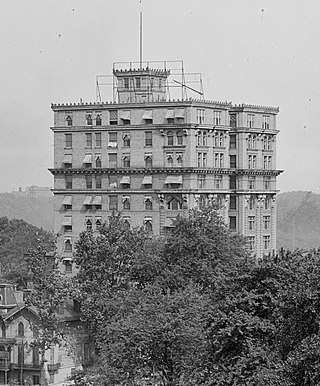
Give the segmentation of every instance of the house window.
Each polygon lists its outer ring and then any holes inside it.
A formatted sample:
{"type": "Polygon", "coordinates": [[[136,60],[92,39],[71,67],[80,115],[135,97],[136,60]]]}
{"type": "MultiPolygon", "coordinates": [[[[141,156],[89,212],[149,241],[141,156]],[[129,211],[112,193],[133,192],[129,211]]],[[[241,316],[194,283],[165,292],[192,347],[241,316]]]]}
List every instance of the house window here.
{"type": "Polygon", "coordinates": [[[248,239],[248,246],[250,251],[253,251],[255,248],[255,236],[250,236],[246,239],[248,239]]]}
{"type": "Polygon", "coordinates": [[[229,188],[234,190],[237,189],[237,179],[236,175],[230,175],[229,178],[229,188]]]}
{"type": "Polygon", "coordinates": [[[123,197],[123,210],[130,210],[130,197],[123,197]]]}
{"type": "Polygon", "coordinates": [[[92,184],[92,175],[87,175],[85,176],[86,184],[86,189],[92,189],[93,185],[92,184]]]}
{"type": "Polygon", "coordinates": [[[118,123],[118,111],[116,110],[110,110],[109,113],[109,119],[110,125],[117,125],[118,123]]]}
{"type": "Polygon", "coordinates": [[[146,132],[145,133],[145,146],[148,147],[152,147],[152,132],[150,131],[146,132]]]}
{"type": "Polygon", "coordinates": [[[237,114],[230,114],[230,125],[232,128],[236,128],[237,126],[237,114]]]}
{"type": "Polygon", "coordinates": [[[205,131],[199,131],[197,135],[197,145],[200,146],[207,146],[207,132],[205,131]]]}
{"type": "Polygon", "coordinates": [[[115,153],[110,153],[109,156],[109,167],[112,168],[116,168],[117,166],[117,154],[115,153]]]}
{"type": "Polygon", "coordinates": [[[19,322],[18,325],[18,337],[24,337],[24,324],[21,322],[19,322]]]}
{"type": "Polygon", "coordinates": [[[252,231],[253,230],[255,229],[255,216],[248,216],[248,230],[252,231]]]}
{"type": "Polygon", "coordinates": [[[115,175],[109,175],[109,183],[110,189],[117,189],[117,176],[115,175]]]}
{"type": "Polygon", "coordinates": [[[173,138],[173,133],[174,132],[170,131],[168,132],[167,133],[167,145],[169,146],[173,146],[174,143],[173,138]]]}
{"type": "Polygon", "coordinates": [[[88,148],[92,148],[92,133],[86,133],[86,147],[88,148]]]}
{"type": "Polygon", "coordinates": [[[72,189],[72,180],[73,176],[71,175],[65,175],[65,188],[68,189],[72,189]]]}
{"type": "Polygon", "coordinates": [[[67,115],[66,117],[66,121],[68,126],[72,126],[73,122],[72,117],[72,115],[67,115]]]}
{"type": "Polygon", "coordinates": [[[217,168],[223,168],[224,166],[224,154],[222,153],[215,153],[214,156],[214,167],[217,168]]]}
{"type": "Polygon", "coordinates": [[[254,114],[247,114],[247,127],[249,128],[253,128],[254,126],[254,114]]]}
{"type": "Polygon", "coordinates": [[[177,145],[183,145],[183,133],[182,131],[178,131],[176,135],[177,139],[177,145]]]}
{"type": "Polygon", "coordinates": [[[109,136],[108,147],[111,148],[117,148],[117,132],[109,132],[109,136]]]}
{"type": "Polygon", "coordinates": [[[231,210],[236,210],[237,208],[237,199],[236,195],[230,195],[229,208],[231,210]]]}
{"type": "Polygon", "coordinates": [[[198,189],[204,189],[205,187],[206,176],[204,175],[198,175],[198,180],[197,178],[198,185],[198,189]]]}
{"type": "Polygon", "coordinates": [[[198,167],[206,167],[207,165],[207,153],[198,153],[197,157],[198,161],[198,167]]]}
{"type": "Polygon", "coordinates": [[[92,119],[92,115],[91,113],[87,113],[86,116],[86,121],[87,125],[90,125],[91,126],[93,122],[92,119]]]}
{"type": "Polygon", "coordinates": [[[214,111],[213,114],[213,124],[216,125],[221,125],[221,111],[214,111]]]}
{"type": "Polygon", "coordinates": [[[163,89],[162,88],[162,79],[159,79],[159,90],[163,89]]]}
{"type": "Polygon", "coordinates": [[[170,210],[181,210],[182,208],[182,204],[180,200],[176,197],[174,197],[170,199],[169,200],[167,203],[167,209],[170,210]]]}
{"type": "Polygon", "coordinates": [[[95,175],[95,183],[96,189],[101,189],[102,187],[102,176],[100,174],[96,174],[98,175],[95,175]]]}
{"type": "Polygon", "coordinates": [[[256,167],[256,155],[249,155],[248,158],[248,168],[251,169],[255,169],[256,167]]]}
{"type": "Polygon", "coordinates": [[[235,231],[237,228],[237,220],[236,216],[229,216],[229,229],[233,231],[235,231]]]}
{"type": "Polygon", "coordinates": [[[37,346],[32,346],[32,361],[34,366],[38,366],[39,364],[39,347],[37,346]]]}
{"type": "Polygon", "coordinates": [[[152,168],[152,156],[151,154],[149,155],[145,155],[145,168],[152,168]]]}
{"type": "Polygon", "coordinates": [[[71,252],[72,250],[72,243],[71,239],[67,238],[69,239],[65,239],[64,244],[64,251],[67,252],[71,252]]]}
{"type": "Polygon", "coordinates": [[[270,190],[271,188],[271,177],[269,176],[263,178],[264,189],[266,190],[270,190]]]}
{"type": "Polygon", "coordinates": [[[101,229],[102,225],[102,221],[101,217],[96,217],[95,220],[95,225],[96,231],[102,230],[101,229]]]}
{"type": "Polygon", "coordinates": [[[150,233],[153,231],[152,222],[152,220],[150,219],[145,219],[144,222],[145,230],[150,233]]]}
{"type": "Polygon", "coordinates": [[[33,375],[33,385],[39,385],[40,383],[40,376],[38,375],[33,375]]]}
{"type": "Polygon", "coordinates": [[[231,155],[229,156],[230,162],[230,168],[235,168],[237,167],[236,156],[237,155],[231,155]]]}
{"type": "Polygon", "coordinates": [[[230,141],[229,144],[230,149],[236,149],[236,135],[230,135],[229,138],[230,141]]]}
{"type": "Polygon", "coordinates": [[[222,189],[222,175],[215,175],[214,178],[214,188],[217,189],[222,189]]]}
{"type": "Polygon", "coordinates": [[[124,83],[122,84],[124,84],[124,88],[128,89],[129,87],[129,78],[125,78],[123,79],[124,83]]]}
{"type": "Polygon", "coordinates": [[[70,133],[66,133],[65,136],[65,147],[68,148],[72,148],[72,134],[70,133]]]}
{"type": "Polygon", "coordinates": [[[272,136],[264,136],[263,141],[263,149],[266,150],[272,150],[272,136]]]}
{"type": "Polygon", "coordinates": [[[130,147],[130,135],[128,134],[124,134],[123,137],[123,147],[130,147]]]}
{"type": "Polygon", "coordinates": [[[150,197],[146,197],[145,200],[145,210],[147,210],[151,211],[153,209],[153,205],[152,200],[150,197]]]}
{"type": "Polygon", "coordinates": [[[142,88],[141,87],[141,79],[142,78],[139,77],[135,78],[135,87],[138,89],[142,88]]]}
{"type": "Polygon", "coordinates": [[[127,217],[123,217],[123,221],[125,226],[126,226],[129,230],[131,225],[131,221],[130,217],[126,216],[127,217]]]}
{"type": "Polygon", "coordinates": [[[270,217],[269,215],[267,216],[263,216],[263,224],[264,230],[269,230],[270,228],[270,217]]]}
{"type": "Polygon", "coordinates": [[[197,109],[197,123],[199,124],[203,124],[205,120],[205,110],[203,109],[197,109]]]}
{"type": "Polygon", "coordinates": [[[109,196],[109,210],[118,210],[118,196],[114,195],[110,195],[112,196],[109,196]]]}
{"type": "Polygon", "coordinates": [[[128,155],[124,155],[123,158],[123,167],[125,168],[129,168],[130,166],[130,156],[128,155]]]}
{"type": "Polygon", "coordinates": [[[269,235],[267,236],[263,236],[263,246],[265,250],[271,249],[270,248],[270,237],[269,235]]]}
{"type": "Polygon", "coordinates": [[[101,168],[102,166],[101,155],[96,155],[95,162],[96,169],[97,168],[101,168]]]}
{"type": "Polygon", "coordinates": [[[173,154],[171,153],[167,153],[167,157],[166,158],[167,162],[167,166],[172,167],[173,165],[173,154]]]}
{"type": "Polygon", "coordinates": [[[264,201],[264,208],[265,210],[269,210],[271,205],[270,204],[270,197],[266,197],[264,201]]]}
{"type": "Polygon", "coordinates": [[[265,156],[263,158],[263,169],[267,169],[268,163],[268,158],[269,157],[265,156]]]}
{"type": "Polygon", "coordinates": [[[269,129],[270,125],[270,117],[265,115],[263,115],[262,120],[262,129],[269,129]]]}
{"type": "Polygon", "coordinates": [[[250,196],[249,201],[249,210],[254,210],[255,208],[255,198],[252,196],[250,196]]]}
{"type": "Polygon", "coordinates": [[[101,126],[102,124],[102,122],[101,113],[96,113],[96,119],[95,117],[96,121],[96,126],[101,126]]]}
{"type": "Polygon", "coordinates": [[[92,231],[92,218],[90,217],[91,218],[86,218],[85,221],[86,231],[92,231]]]}
{"type": "Polygon", "coordinates": [[[176,153],[176,155],[177,165],[181,167],[182,165],[183,167],[183,157],[182,153],[176,153]]]}
{"type": "MultiPolygon", "coordinates": [[[[18,364],[23,364],[24,362],[24,353],[23,348],[25,347],[21,346],[18,346],[18,364]]],[[[21,376],[20,372],[19,375],[21,376]]]]}
{"type": "Polygon", "coordinates": [[[254,190],[255,188],[256,177],[254,176],[249,176],[248,179],[248,189],[250,190],[254,190]]]}
{"type": "Polygon", "coordinates": [[[95,133],[95,146],[97,147],[101,147],[102,143],[101,138],[101,133],[95,133]]]}
{"type": "Polygon", "coordinates": [[[247,148],[250,149],[256,149],[256,135],[249,135],[247,139],[247,148]]]}

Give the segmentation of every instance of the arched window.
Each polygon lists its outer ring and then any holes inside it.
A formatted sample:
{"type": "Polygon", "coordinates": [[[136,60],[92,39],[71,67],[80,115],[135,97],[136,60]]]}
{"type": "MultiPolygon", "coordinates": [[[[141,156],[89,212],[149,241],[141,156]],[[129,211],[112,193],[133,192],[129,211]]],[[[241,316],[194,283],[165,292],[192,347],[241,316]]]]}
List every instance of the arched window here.
{"type": "Polygon", "coordinates": [[[24,324],[21,322],[19,322],[18,325],[18,337],[24,337],[24,324]]]}
{"type": "Polygon", "coordinates": [[[97,156],[95,162],[96,160],[96,168],[101,168],[102,164],[101,161],[101,157],[99,156],[97,156]]]}
{"type": "Polygon", "coordinates": [[[173,146],[173,133],[172,131],[168,131],[167,134],[167,145],[169,146],[173,146]]]}
{"type": "Polygon", "coordinates": [[[130,199],[127,197],[123,199],[123,209],[126,210],[130,210],[130,199]]]}
{"type": "Polygon", "coordinates": [[[128,156],[124,156],[123,159],[123,167],[128,168],[126,167],[130,167],[130,157],[128,156]]]}
{"type": "Polygon", "coordinates": [[[172,154],[168,154],[167,157],[167,163],[169,167],[172,167],[173,165],[173,158],[172,154]]]}
{"type": "Polygon", "coordinates": [[[123,140],[123,146],[126,147],[130,147],[130,136],[128,135],[124,135],[123,140]]]}
{"type": "Polygon", "coordinates": [[[144,222],[145,229],[146,231],[151,233],[153,231],[152,224],[152,220],[148,219],[144,221],[144,222]]]}
{"type": "Polygon", "coordinates": [[[219,135],[219,147],[223,147],[224,145],[224,135],[225,134],[221,133],[219,135]]]}
{"type": "Polygon", "coordinates": [[[67,124],[68,126],[72,126],[72,118],[69,114],[66,118],[67,124]]]}
{"type": "Polygon", "coordinates": [[[92,125],[92,115],[91,114],[87,114],[86,118],[87,124],[88,125],[92,125]]]}
{"type": "Polygon", "coordinates": [[[96,117],[96,126],[101,126],[102,122],[101,116],[99,113],[96,117]]]}
{"type": "Polygon", "coordinates": [[[88,231],[91,231],[92,229],[92,219],[86,219],[85,223],[86,227],[87,232],[88,231]]]}
{"type": "Polygon", "coordinates": [[[168,210],[181,210],[182,208],[182,204],[180,200],[176,197],[173,197],[167,202],[167,206],[168,210]]]}
{"type": "Polygon", "coordinates": [[[183,164],[183,159],[182,154],[178,153],[176,156],[178,166],[182,166],[183,164]]]}
{"type": "Polygon", "coordinates": [[[256,137],[254,134],[252,137],[252,148],[255,149],[256,149],[256,137]]]}
{"type": "Polygon", "coordinates": [[[202,133],[202,146],[207,146],[207,134],[204,130],[202,133]]]}
{"type": "Polygon", "coordinates": [[[249,201],[249,210],[253,210],[255,207],[255,200],[253,196],[250,196],[249,201]]]}
{"type": "Polygon", "coordinates": [[[145,167],[148,168],[152,168],[152,157],[151,155],[147,155],[146,157],[145,155],[145,167]]]}
{"type": "Polygon", "coordinates": [[[71,239],[66,239],[64,243],[65,251],[67,252],[71,252],[72,250],[72,244],[71,239]]]}
{"type": "Polygon", "coordinates": [[[145,201],[145,210],[152,210],[152,200],[150,198],[146,198],[145,201]]]}
{"type": "Polygon", "coordinates": [[[178,131],[176,135],[177,139],[177,145],[183,145],[183,133],[182,131],[178,131]]]}

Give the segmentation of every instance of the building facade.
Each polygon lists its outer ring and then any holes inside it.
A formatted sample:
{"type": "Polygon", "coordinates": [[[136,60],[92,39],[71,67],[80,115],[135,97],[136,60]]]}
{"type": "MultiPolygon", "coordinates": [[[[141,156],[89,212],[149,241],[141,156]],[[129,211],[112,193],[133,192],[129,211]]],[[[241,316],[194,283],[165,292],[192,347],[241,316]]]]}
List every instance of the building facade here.
{"type": "Polygon", "coordinates": [[[97,232],[113,211],[121,211],[124,220],[132,227],[143,225],[156,235],[164,236],[172,226],[172,221],[179,215],[186,214],[191,208],[204,206],[213,201],[219,205],[221,214],[231,230],[248,236],[249,246],[258,258],[276,249],[276,178],[280,172],[276,168],[276,119],[279,109],[274,107],[247,105],[233,105],[229,102],[218,102],[190,98],[168,99],[168,80],[170,73],[168,69],[154,70],[147,67],[142,69],[113,70],[117,100],[109,103],[94,103],[52,104],[54,115],[54,168],[50,169],[54,176],[54,188],[55,232],[58,236],[58,249],[64,260],[66,272],[73,273],[72,256],[74,245],[80,232],[88,228],[97,232]]]}

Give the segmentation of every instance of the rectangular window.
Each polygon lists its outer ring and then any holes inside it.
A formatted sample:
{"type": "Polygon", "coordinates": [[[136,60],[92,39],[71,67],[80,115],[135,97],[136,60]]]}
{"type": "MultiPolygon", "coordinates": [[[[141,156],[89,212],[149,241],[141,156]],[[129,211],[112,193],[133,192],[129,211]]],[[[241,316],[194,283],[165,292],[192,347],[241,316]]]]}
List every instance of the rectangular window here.
{"type": "Polygon", "coordinates": [[[237,155],[231,155],[229,156],[230,158],[230,168],[235,168],[237,167],[236,156],[237,155]]]}
{"type": "Polygon", "coordinates": [[[95,225],[96,231],[99,231],[101,229],[102,225],[102,218],[100,217],[96,217],[95,220],[95,225]]]}
{"type": "Polygon", "coordinates": [[[268,156],[267,167],[267,169],[271,170],[272,168],[272,156],[268,156]]]}
{"type": "Polygon", "coordinates": [[[117,125],[118,123],[118,111],[116,110],[110,110],[109,113],[109,119],[110,125],[117,125]]]}
{"type": "Polygon", "coordinates": [[[237,179],[236,175],[230,175],[229,178],[229,188],[233,190],[237,189],[237,179]]]}
{"type": "Polygon", "coordinates": [[[270,197],[267,196],[264,201],[264,208],[265,210],[269,210],[271,205],[271,202],[270,197]]]}
{"type": "Polygon", "coordinates": [[[255,228],[255,216],[248,216],[248,230],[253,231],[255,228]]]}
{"type": "Polygon", "coordinates": [[[216,125],[221,125],[221,111],[214,111],[213,114],[213,124],[216,125]]]}
{"type": "Polygon", "coordinates": [[[270,228],[270,217],[269,215],[267,216],[263,216],[263,224],[264,230],[269,230],[270,228]]]}
{"type": "Polygon", "coordinates": [[[230,195],[229,208],[231,210],[236,210],[237,208],[237,199],[236,195],[230,195]]]}
{"type": "Polygon", "coordinates": [[[71,133],[67,133],[66,135],[65,133],[65,147],[68,148],[72,148],[72,135],[71,133]]]}
{"type": "Polygon", "coordinates": [[[217,189],[222,189],[222,175],[215,175],[214,178],[214,188],[217,189]]]}
{"type": "Polygon", "coordinates": [[[206,176],[204,175],[198,175],[198,189],[204,189],[205,187],[205,182],[206,176]]]}
{"type": "Polygon", "coordinates": [[[95,176],[95,183],[96,189],[101,189],[102,187],[102,176],[98,174],[96,175],[95,176]]]}
{"type": "Polygon", "coordinates": [[[129,87],[129,78],[125,78],[123,79],[124,83],[124,88],[128,89],[129,87]]]}
{"type": "Polygon", "coordinates": [[[249,155],[248,158],[248,168],[251,169],[255,169],[256,167],[256,155],[249,155]]]}
{"type": "Polygon", "coordinates": [[[263,158],[263,169],[267,169],[268,163],[268,158],[269,157],[265,156],[263,158]]]}
{"type": "Polygon", "coordinates": [[[38,375],[33,375],[33,385],[39,385],[40,383],[40,376],[38,375]]]}
{"type": "Polygon", "coordinates": [[[270,117],[265,115],[263,115],[262,120],[262,129],[269,129],[270,127],[270,117]]]}
{"type": "Polygon", "coordinates": [[[115,175],[109,175],[109,185],[110,189],[117,189],[117,176],[115,175]]]}
{"type": "Polygon", "coordinates": [[[237,126],[237,114],[230,114],[230,125],[232,128],[236,128],[237,126]]]}
{"type": "Polygon", "coordinates": [[[88,148],[92,148],[92,133],[86,133],[86,147],[88,148]]]}
{"type": "Polygon", "coordinates": [[[101,137],[101,133],[95,133],[95,146],[97,147],[101,147],[102,145],[101,137]]]}
{"type": "Polygon", "coordinates": [[[255,236],[249,236],[248,239],[248,246],[250,251],[253,251],[255,248],[255,236]]]}
{"type": "Polygon", "coordinates": [[[229,145],[230,149],[236,149],[237,145],[236,147],[236,135],[230,135],[229,138],[230,140],[229,145]]]}
{"type": "Polygon", "coordinates": [[[271,177],[269,176],[267,176],[263,178],[264,189],[266,190],[270,190],[271,188],[271,177]]]}
{"type": "Polygon", "coordinates": [[[263,246],[265,250],[271,249],[270,248],[270,236],[263,236],[263,246]]]}
{"type": "Polygon", "coordinates": [[[109,136],[108,145],[109,148],[117,148],[117,132],[109,132],[109,136]]]}
{"type": "Polygon", "coordinates": [[[114,195],[110,195],[112,196],[109,196],[109,210],[118,210],[118,196],[114,195]]]}
{"type": "Polygon", "coordinates": [[[112,168],[116,168],[117,166],[117,154],[115,153],[111,153],[107,156],[109,156],[109,167],[112,168]]]}
{"type": "Polygon", "coordinates": [[[68,189],[72,189],[72,175],[65,175],[65,188],[68,189]]]}
{"type": "Polygon", "coordinates": [[[205,120],[205,110],[203,109],[197,109],[197,123],[200,124],[204,124],[205,120]]]}
{"type": "Polygon", "coordinates": [[[249,128],[253,128],[254,126],[254,114],[247,114],[247,127],[249,128]]]}
{"type": "Polygon", "coordinates": [[[236,216],[229,216],[229,229],[233,231],[235,231],[237,228],[237,220],[236,216]]]}
{"type": "Polygon", "coordinates": [[[255,188],[255,183],[256,179],[255,176],[249,176],[248,179],[248,189],[250,190],[254,190],[255,188]]]}
{"type": "Polygon", "coordinates": [[[145,146],[148,147],[152,147],[152,132],[150,131],[146,132],[145,133],[145,146]]]}
{"type": "Polygon", "coordinates": [[[136,79],[135,77],[135,87],[138,89],[142,88],[141,87],[141,78],[137,77],[136,79]]]}
{"type": "Polygon", "coordinates": [[[86,184],[86,188],[88,189],[92,189],[93,185],[92,187],[92,175],[87,175],[85,176],[86,184]]]}

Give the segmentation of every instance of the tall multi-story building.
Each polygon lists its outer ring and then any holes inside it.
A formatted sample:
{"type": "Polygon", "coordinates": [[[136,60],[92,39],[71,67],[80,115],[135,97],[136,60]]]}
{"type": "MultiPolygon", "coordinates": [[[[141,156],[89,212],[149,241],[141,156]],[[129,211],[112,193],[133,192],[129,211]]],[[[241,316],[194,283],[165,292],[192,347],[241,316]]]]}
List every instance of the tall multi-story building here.
{"type": "Polygon", "coordinates": [[[194,89],[181,81],[172,80],[182,88],[182,99],[169,99],[170,70],[164,62],[163,68],[140,67],[135,70],[129,63],[126,69],[114,64],[113,75],[114,102],[51,104],[54,115],[54,168],[50,170],[54,176],[55,218],[55,232],[58,236],[58,248],[64,260],[66,272],[72,273],[72,254],[74,244],[80,232],[87,229],[98,231],[102,224],[113,211],[121,211],[124,220],[132,227],[143,225],[156,235],[164,236],[173,225],[172,221],[180,214],[186,214],[190,208],[201,207],[213,201],[219,204],[221,215],[232,230],[248,236],[250,248],[259,257],[276,249],[276,178],[280,172],[276,168],[276,118],[279,108],[244,104],[234,105],[230,102],[219,102],[184,97],[187,89],[194,89]]]}

